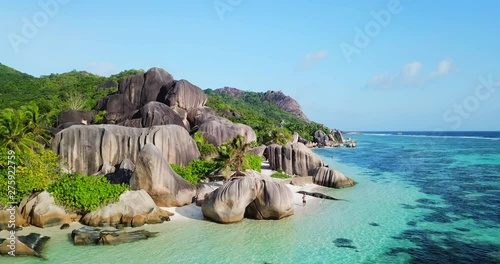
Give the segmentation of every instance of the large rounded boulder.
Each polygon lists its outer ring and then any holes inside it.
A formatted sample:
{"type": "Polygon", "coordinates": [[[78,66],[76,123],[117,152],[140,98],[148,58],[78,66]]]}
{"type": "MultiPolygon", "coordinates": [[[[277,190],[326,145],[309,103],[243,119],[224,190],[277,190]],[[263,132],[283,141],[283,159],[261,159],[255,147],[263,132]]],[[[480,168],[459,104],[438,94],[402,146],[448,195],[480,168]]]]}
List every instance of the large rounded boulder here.
{"type": "Polygon", "coordinates": [[[163,100],[166,104],[172,107],[178,107],[187,110],[194,108],[202,107],[207,103],[208,97],[200,88],[192,84],[186,80],[180,80],[175,82],[175,84],[169,87],[168,86],[163,88],[165,94],[163,100]]]}
{"type": "Polygon", "coordinates": [[[324,162],[318,155],[314,153],[302,143],[292,143],[294,144],[280,145],[274,144],[267,147],[264,153],[264,155],[268,160],[272,170],[281,170],[287,174],[292,175],[305,176],[309,176],[309,171],[315,168],[324,166],[324,162]]]}
{"type": "Polygon", "coordinates": [[[120,198],[118,202],[102,207],[92,212],[88,213],[82,218],[81,222],[86,225],[93,226],[114,226],[118,224],[135,227],[150,224],[161,223],[173,214],[159,208],[145,190],[141,190],[137,191],[128,191],[120,195],[120,198]]]}
{"type": "Polygon", "coordinates": [[[149,102],[141,108],[140,112],[141,114],[141,121],[142,127],[147,127],[172,124],[180,126],[186,128],[184,124],[183,120],[173,109],[162,103],[158,102],[149,102]]]}
{"type": "Polygon", "coordinates": [[[53,197],[46,191],[34,193],[26,197],[20,202],[19,206],[21,214],[26,221],[32,225],[43,228],[47,227],[58,226],[66,223],[70,223],[75,221],[79,218],[76,214],[67,212],[61,207],[56,204],[53,197]]]}
{"type": "Polygon", "coordinates": [[[253,129],[249,126],[242,124],[236,124],[224,118],[211,118],[199,126],[199,129],[210,144],[219,145],[224,143],[237,136],[241,136],[245,137],[246,143],[249,143],[257,140],[257,136],[253,129]]]}
{"type": "Polygon", "coordinates": [[[230,223],[239,222],[245,217],[256,219],[280,219],[292,215],[294,212],[293,194],[289,188],[282,184],[274,181],[270,178],[264,177],[254,172],[247,172],[245,177],[233,179],[206,196],[202,204],[202,212],[205,217],[213,221],[220,223],[230,223]]]}
{"type": "Polygon", "coordinates": [[[128,159],[135,164],[138,157],[139,153],[146,144],[151,143],[159,148],[166,161],[179,165],[185,166],[192,160],[199,158],[200,153],[194,141],[183,127],[176,125],[155,126],[150,128],[138,128],[126,127],[115,125],[75,125],[63,130],[56,134],[52,142],[52,150],[60,156],[65,170],[72,173],[81,173],[87,175],[95,175],[100,173],[103,167],[117,167],[124,159],[128,159]]]}
{"type": "Polygon", "coordinates": [[[336,188],[342,188],[349,187],[355,185],[355,181],[347,177],[342,173],[338,171],[325,167],[319,167],[311,170],[309,173],[313,178],[314,183],[322,186],[336,188]]]}
{"type": "Polygon", "coordinates": [[[151,197],[154,201],[156,205],[164,207],[181,206],[189,204],[193,202],[193,199],[196,195],[196,188],[180,176],[174,172],[169,163],[163,156],[159,149],[152,144],[146,144],[141,151],[137,160],[135,170],[130,181],[131,188],[134,190],[145,190],[151,197]]]}

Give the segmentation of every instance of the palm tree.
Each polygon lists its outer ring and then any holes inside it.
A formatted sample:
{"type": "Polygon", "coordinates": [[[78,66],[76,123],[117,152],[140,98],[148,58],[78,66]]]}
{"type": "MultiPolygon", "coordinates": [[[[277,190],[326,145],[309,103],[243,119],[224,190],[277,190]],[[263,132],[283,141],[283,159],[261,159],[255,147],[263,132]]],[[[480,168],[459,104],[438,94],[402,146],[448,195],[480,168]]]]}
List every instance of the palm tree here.
{"type": "Polygon", "coordinates": [[[28,125],[29,123],[27,116],[25,111],[10,109],[4,109],[0,116],[0,147],[5,147],[13,150],[17,153],[33,153],[35,150],[43,148],[43,144],[37,141],[33,133],[28,125]]]}
{"type": "Polygon", "coordinates": [[[39,107],[35,104],[31,104],[26,106],[21,107],[21,110],[25,112],[26,117],[28,124],[27,123],[28,130],[32,133],[33,139],[40,143],[44,145],[48,145],[50,137],[50,133],[47,129],[48,120],[46,115],[41,115],[39,112],[39,107]]]}
{"type": "Polygon", "coordinates": [[[222,145],[219,148],[220,157],[224,163],[223,168],[222,166],[224,175],[229,180],[232,176],[230,173],[232,168],[236,169],[236,174],[238,174],[242,171],[243,167],[248,166],[247,161],[245,157],[249,152],[252,148],[251,144],[247,143],[245,137],[241,136],[237,136],[230,140],[229,142],[222,145]]]}

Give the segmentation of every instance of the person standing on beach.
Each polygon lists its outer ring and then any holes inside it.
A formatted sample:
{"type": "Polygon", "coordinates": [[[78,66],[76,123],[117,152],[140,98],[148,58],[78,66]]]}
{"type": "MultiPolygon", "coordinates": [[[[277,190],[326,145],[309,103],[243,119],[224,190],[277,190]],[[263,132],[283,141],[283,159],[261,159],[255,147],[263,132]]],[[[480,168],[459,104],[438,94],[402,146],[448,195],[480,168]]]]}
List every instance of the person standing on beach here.
{"type": "Polygon", "coordinates": [[[302,199],[303,203],[303,208],[306,204],[306,195],[304,192],[302,199]]]}

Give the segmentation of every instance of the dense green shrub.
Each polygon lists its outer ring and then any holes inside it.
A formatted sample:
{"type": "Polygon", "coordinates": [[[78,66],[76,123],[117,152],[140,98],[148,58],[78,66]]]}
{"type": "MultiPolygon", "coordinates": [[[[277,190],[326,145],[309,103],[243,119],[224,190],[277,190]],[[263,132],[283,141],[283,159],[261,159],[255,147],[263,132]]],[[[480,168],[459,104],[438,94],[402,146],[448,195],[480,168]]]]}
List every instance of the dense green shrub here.
{"type": "MultiPolygon", "coordinates": [[[[23,153],[12,155],[16,158],[10,161],[15,164],[15,177],[13,180],[15,191],[15,198],[14,202],[19,202],[27,195],[33,191],[46,190],[51,182],[55,181],[59,178],[60,172],[59,158],[57,154],[50,150],[41,150],[37,153],[23,153]]],[[[10,201],[7,196],[8,182],[8,150],[5,148],[0,148],[0,189],[2,190],[0,194],[0,204],[5,205],[7,201],[10,201]]]]}
{"type": "Polygon", "coordinates": [[[52,194],[58,203],[70,209],[77,211],[93,211],[106,204],[117,201],[122,193],[128,190],[130,186],[123,184],[112,184],[103,176],[87,176],[79,174],[70,174],[63,176],[49,186],[49,190],[52,194]]]}
{"type": "Polygon", "coordinates": [[[280,170],[271,175],[271,177],[276,178],[287,179],[285,178],[290,178],[292,177],[280,170]]]}
{"type": "Polygon", "coordinates": [[[243,170],[249,169],[261,172],[261,168],[263,160],[263,158],[259,156],[248,154],[244,157],[245,160],[243,168],[243,170]]]}
{"type": "Polygon", "coordinates": [[[201,159],[209,159],[216,155],[217,155],[217,148],[213,144],[209,144],[205,138],[203,137],[202,133],[198,131],[193,136],[193,138],[196,143],[201,155],[201,159]]]}
{"type": "Polygon", "coordinates": [[[220,162],[200,160],[194,160],[185,167],[179,166],[175,164],[171,164],[172,169],[179,175],[192,184],[196,184],[202,179],[208,178],[209,174],[213,172],[221,167],[221,163],[220,162]]]}

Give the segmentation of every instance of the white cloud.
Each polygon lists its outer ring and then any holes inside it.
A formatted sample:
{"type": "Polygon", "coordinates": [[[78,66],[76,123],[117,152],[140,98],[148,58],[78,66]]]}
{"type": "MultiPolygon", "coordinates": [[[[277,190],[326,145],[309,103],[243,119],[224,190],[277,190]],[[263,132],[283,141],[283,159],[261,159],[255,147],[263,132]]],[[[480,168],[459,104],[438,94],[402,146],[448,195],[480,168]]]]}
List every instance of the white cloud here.
{"type": "Polygon", "coordinates": [[[104,76],[110,76],[110,75],[118,73],[118,70],[116,66],[109,62],[90,62],[87,66],[86,71],[97,75],[104,76]]]}
{"type": "Polygon", "coordinates": [[[308,53],[304,56],[304,62],[312,62],[323,59],[327,57],[327,53],[326,50],[319,50],[319,51],[308,53]]]}
{"type": "Polygon", "coordinates": [[[444,76],[450,73],[454,66],[450,59],[443,59],[439,64],[437,70],[431,73],[430,76],[420,75],[423,68],[423,63],[419,61],[415,61],[405,64],[402,68],[399,74],[393,75],[377,75],[372,78],[369,82],[367,86],[375,88],[389,89],[393,88],[406,87],[423,86],[427,84],[434,79],[440,77],[444,76]]]}
{"type": "Polygon", "coordinates": [[[405,80],[413,80],[418,77],[418,76],[423,65],[421,62],[415,61],[410,63],[409,63],[404,66],[402,71],[401,73],[401,77],[405,80]]]}
{"type": "Polygon", "coordinates": [[[447,75],[451,70],[453,66],[452,61],[449,59],[443,59],[438,65],[438,66],[437,70],[431,73],[431,77],[435,78],[447,75]]]}
{"type": "Polygon", "coordinates": [[[308,53],[304,55],[303,59],[299,64],[297,68],[299,70],[305,70],[312,67],[315,64],[324,59],[328,56],[328,54],[326,50],[319,50],[317,51],[308,53]]]}

